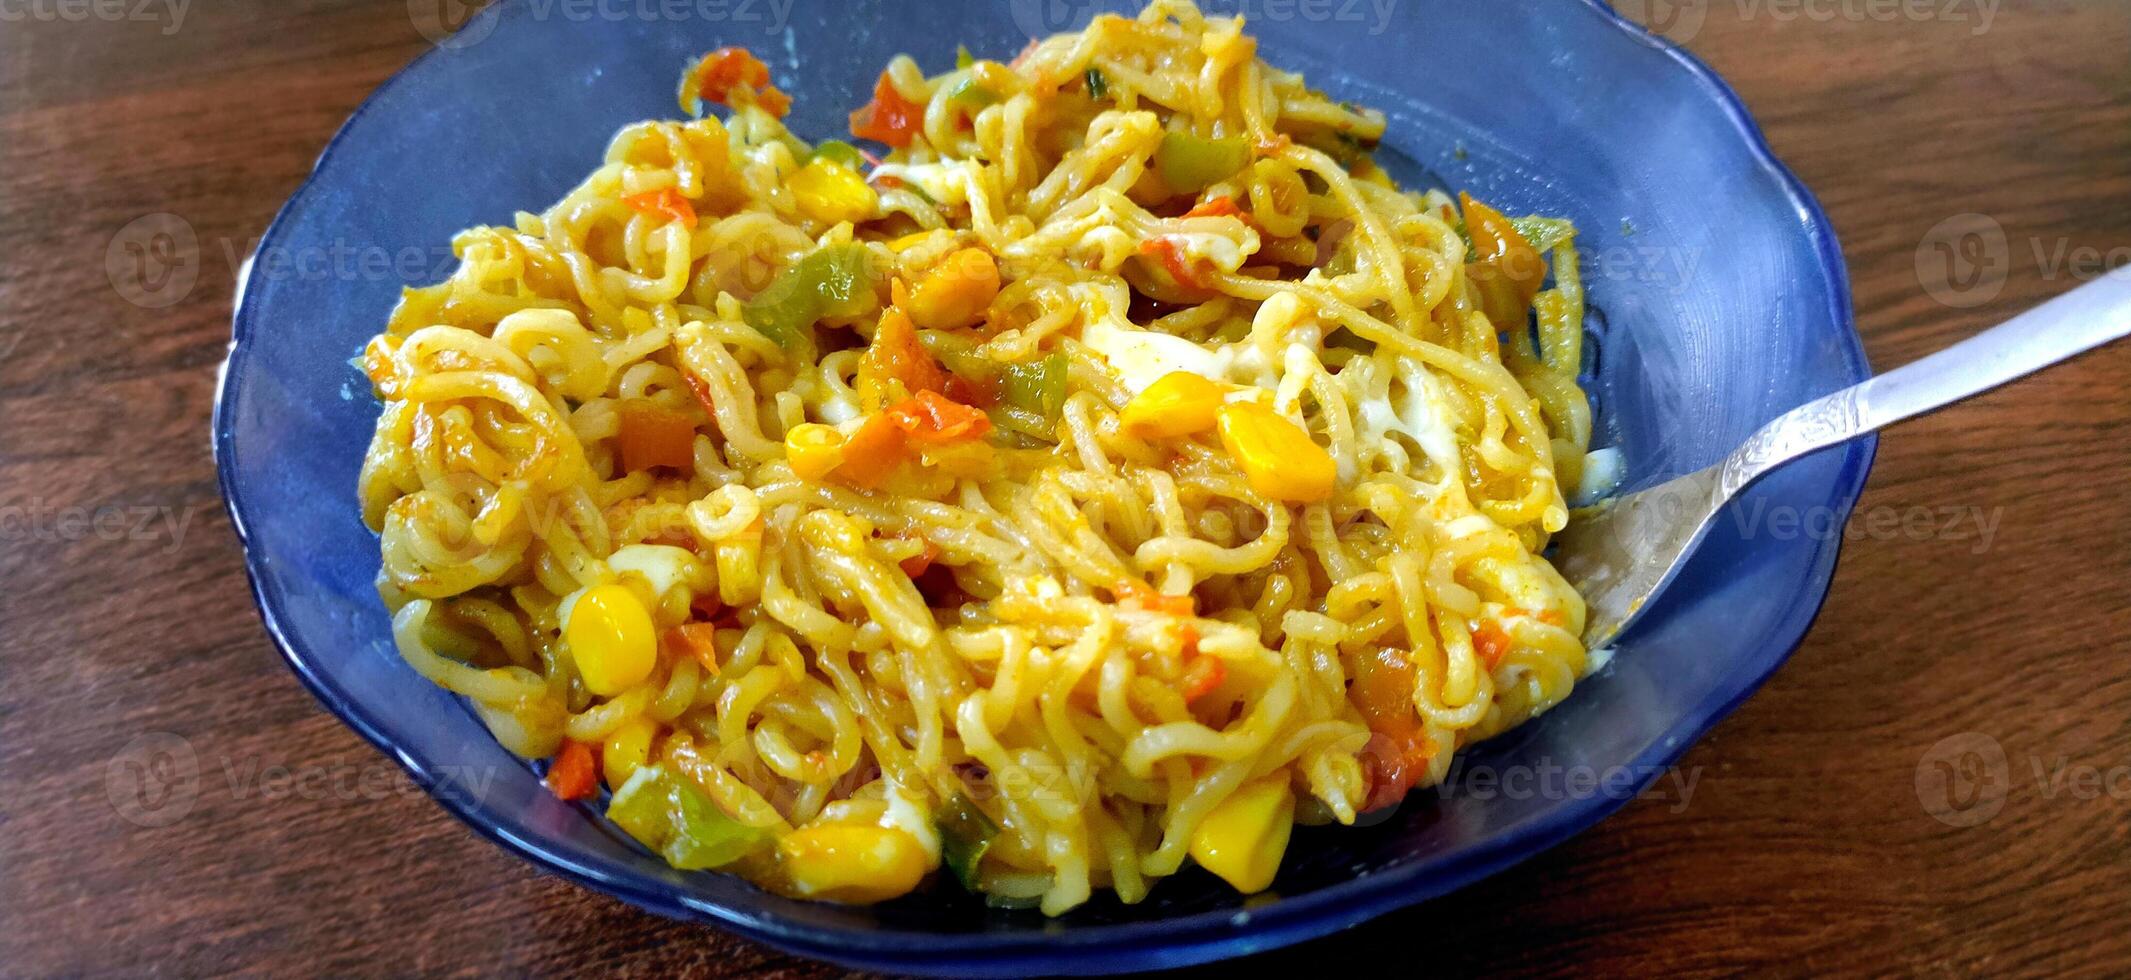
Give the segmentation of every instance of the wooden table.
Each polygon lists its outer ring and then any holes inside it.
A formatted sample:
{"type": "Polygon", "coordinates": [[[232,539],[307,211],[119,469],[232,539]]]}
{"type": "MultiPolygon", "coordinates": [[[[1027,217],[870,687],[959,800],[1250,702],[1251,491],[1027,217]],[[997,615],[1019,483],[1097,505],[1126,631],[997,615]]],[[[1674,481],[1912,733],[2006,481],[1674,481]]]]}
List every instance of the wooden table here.
{"type": "MultiPolygon", "coordinates": [[[[0,972],[551,972],[581,968],[815,974],[826,969],[702,927],[665,922],[550,877],[473,836],[307,696],[270,648],[251,603],[206,450],[215,369],[225,352],[233,271],[335,128],[372,88],[427,45],[403,2],[215,0],[172,20],[162,0],[121,5],[161,19],[108,21],[75,0],[0,0],[0,49],[0,840],[0,972]],[[198,233],[198,283],[164,309],[130,303],[106,269],[139,259],[114,243],[133,220],[165,211],[198,233]],[[160,785],[133,767],[178,742],[195,754],[197,797],[175,823],[125,791],[160,785]]],[[[1460,893],[1249,965],[1296,971],[1359,957],[1439,971],[1892,970],[1949,973],[2131,963],[2131,511],[2131,346],[2121,345],[1886,436],[1825,613],[1790,665],[1682,761],[1697,783],[1689,806],[1647,798],[1574,841],[1460,893]]],[[[2131,257],[2131,3],[2094,0],[2005,0],[1919,0],[1905,7],[1869,0],[1711,0],[1663,21],[1734,83],[1841,231],[1869,353],[1882,367],[1908,362],[2131,257]],[[1975,226],[1946,219],[1984,214],[2005,241],[1980,287],[1956,267],[1952,293],[1940,241],[1975,226]]]]}

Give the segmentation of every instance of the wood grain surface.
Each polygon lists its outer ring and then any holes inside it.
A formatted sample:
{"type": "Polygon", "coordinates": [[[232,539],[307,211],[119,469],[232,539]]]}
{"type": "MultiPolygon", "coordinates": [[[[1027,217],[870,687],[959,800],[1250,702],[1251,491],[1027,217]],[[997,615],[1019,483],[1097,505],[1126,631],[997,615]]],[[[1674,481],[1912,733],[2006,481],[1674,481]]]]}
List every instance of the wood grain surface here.
{"type": "MultiPolygon", "coordinates": [[[[269,646],[248,594],[207,448],[214,373],[227,345],[233,271],[339,124],[375,85],[426,48],[419,3],[330,0],[0,0],[0,973],[833,973],[712,929],[663,921],[545,875],[472,835],[309,698],[269,646]],[[167,212],[197,233],[196,282],[186,290],[129,279],[128,225],[167,212]],[[198,762],[190,799],[169,806],[157,761],[175,739],[198,762]]],[[[1332,937],[1228,966],[1299,973],[1347,963],[1433,972],[2027,972],[2131,968],[2131,520],[2131,346],[2121,345],[1887,435],[1823,616],[1789,666],[1682,761],[1691,799],[1642,799],[1596,829],[1477,886],[1332,937]]],[[[2131,257],[2131,3],[2093,0],[1649,0],[1669,28],[1738,87],[1780,154],[1821,197],[1841,235],[1870,358],[1884,369],[1939,348],[2131,257]]]]}

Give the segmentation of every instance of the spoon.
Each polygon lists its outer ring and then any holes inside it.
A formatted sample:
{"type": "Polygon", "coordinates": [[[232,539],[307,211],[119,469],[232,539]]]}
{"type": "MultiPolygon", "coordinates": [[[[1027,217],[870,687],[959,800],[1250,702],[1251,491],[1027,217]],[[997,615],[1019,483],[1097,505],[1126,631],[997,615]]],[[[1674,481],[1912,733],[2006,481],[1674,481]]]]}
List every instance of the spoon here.
{"type": "Polygon", "coordinates": [[[1797,407],[1767,423],[1719,463],[1654,486],[1576,510],[1567,528],[1556,537],[1555,565],[1588,603],[1583,642],[1595,650],[1616,638],[1673,579],[1725,503],[1766,474],[1795,459],[1976,395],[2131,333],[2131,270],[2118,269],[1984,332],[1904,366],[1797,407]]]}

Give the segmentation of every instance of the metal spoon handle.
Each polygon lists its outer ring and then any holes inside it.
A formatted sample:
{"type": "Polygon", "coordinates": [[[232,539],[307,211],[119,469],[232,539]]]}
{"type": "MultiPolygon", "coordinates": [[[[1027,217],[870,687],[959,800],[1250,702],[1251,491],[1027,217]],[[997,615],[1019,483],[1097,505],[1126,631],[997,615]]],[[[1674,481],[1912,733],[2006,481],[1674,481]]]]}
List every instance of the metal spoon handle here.
{"type": "Polygon", "coordinates": [[[1773,419],[1723,462],[1719,489],[1725,498],[1787,461],[1981,393],[2131,333],[2131,270],[2119,269],[1968,339],[1899,368],[1801,406],[1773,419]]]}

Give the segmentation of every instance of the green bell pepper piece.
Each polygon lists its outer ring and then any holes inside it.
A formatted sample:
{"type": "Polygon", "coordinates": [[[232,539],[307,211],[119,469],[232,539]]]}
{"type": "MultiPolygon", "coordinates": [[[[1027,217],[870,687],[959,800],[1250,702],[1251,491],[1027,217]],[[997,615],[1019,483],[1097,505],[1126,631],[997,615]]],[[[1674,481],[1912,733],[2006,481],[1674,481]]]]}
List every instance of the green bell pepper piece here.
{"type": "Polygon", "coordinates": [[[641,766],[613,795],[605,815],[633,838],[661,854],[672,866],[686,871],[725,867],[773,845],[775,836],[769,831],[744,824],[727,815],[705,794],[684,777],[660,765],[641,766]]]}

